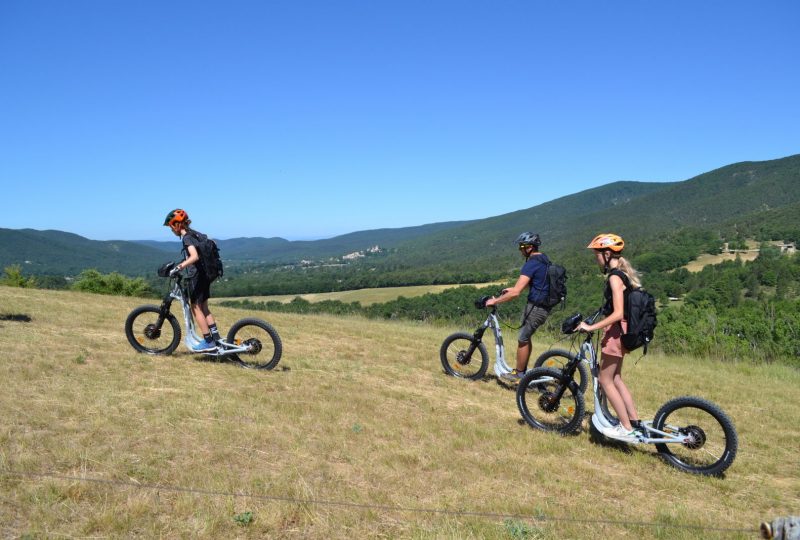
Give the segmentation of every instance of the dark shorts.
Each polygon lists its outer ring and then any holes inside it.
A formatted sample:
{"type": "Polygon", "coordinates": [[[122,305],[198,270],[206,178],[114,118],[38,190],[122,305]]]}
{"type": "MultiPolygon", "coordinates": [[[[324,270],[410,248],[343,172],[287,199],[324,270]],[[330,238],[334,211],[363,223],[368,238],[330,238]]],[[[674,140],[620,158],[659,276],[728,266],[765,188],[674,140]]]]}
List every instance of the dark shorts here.
{"type": "Polygon", "coordinates": [[[519,331],[518,341],[521,343],[529,343],[533,334],[546,320],[550,313],[549,309],[537,306],[531,303],[528,303],[523,313],[522,325],[519,331]]]}
{"type": "Polygon", "coordinates": [[[210,282],[199,274],[197,274],[189,280],[187,287],[189,292],[189,296],[191,304],[201,304],[208,301],[210,297],[210,282]]]}

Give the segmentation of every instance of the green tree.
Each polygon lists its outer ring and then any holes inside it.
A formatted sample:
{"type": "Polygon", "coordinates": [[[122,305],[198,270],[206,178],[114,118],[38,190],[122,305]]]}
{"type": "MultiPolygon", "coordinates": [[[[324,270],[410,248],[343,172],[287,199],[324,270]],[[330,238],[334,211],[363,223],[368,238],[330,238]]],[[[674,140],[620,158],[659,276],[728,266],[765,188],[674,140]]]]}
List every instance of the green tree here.
{"type": "Polygon", "coordinates": [[[0,284],[13,287],[28,288],[32,288],[36,286],[36,280],[32,277],[27,277],[23,276],[21,267],[18,265],[13,265],[4,268],[4,275],[2,279],[0,279],[0,284]]]}

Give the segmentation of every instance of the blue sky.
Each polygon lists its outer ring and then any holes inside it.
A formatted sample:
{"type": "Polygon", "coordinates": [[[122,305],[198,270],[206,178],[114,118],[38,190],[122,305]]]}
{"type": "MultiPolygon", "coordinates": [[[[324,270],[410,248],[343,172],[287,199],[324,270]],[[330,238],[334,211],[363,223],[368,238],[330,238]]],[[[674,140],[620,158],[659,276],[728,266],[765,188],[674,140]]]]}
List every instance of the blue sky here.
{"type": "Polygon", "coordinates": [[[677,181],[738,161],[774,159],[800,152],[800,2],[793,1],[573,1],[245,1],[3,0],[0,4],[0,177],[3,199],[0,227],[67,230],[93,239],[170,239],[161,222],[170,208],[185,207],[198,229],[219,238],[258,236],[294,239],[321,238],[361,230],[483,218],[521,209],[616,180],[677,181]]]}

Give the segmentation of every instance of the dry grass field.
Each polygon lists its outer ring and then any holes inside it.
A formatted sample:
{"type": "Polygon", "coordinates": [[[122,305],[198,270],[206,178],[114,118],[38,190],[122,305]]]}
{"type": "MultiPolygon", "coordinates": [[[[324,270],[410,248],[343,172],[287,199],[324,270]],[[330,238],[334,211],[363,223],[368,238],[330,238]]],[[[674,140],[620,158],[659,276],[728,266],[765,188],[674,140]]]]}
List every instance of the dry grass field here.
{"type": "MultiPolygon", "coordinates": [[[[126,341],[122,328],[128,311],[147,300],[0,287],[0,382],[0,536],[7,538],[482,538],[513,539],[614,538],[757,538],[758,523],[800,511],[800,438],[796,412],[800,403],[800,372],[785,367],[710,362],[702,359],[649,355],[637,363],[630,358],[625,373],[644,415],[652,415],[664,400],[683,394],[701,395],[722,405],[736,423],[740,441],[738,457],[723,479],[692,476],[665,465],[650,448],[620,448],[591,442],[587,432],[566,438],[535,431],[522,424],[511,392],[492,380],[469,382],[444,376],[438,360],[439,344],[454,328],[348,318],[250,313],[217,307],[215,312],[223,329],[244,316],[267,316],[283,337],[284,355],[276,371],[260,372],[202,360],[182,349],[167,358],[137,354],[126,341]]],[[[536,354],[551,344],[535,343],[536,354]]]]}
{"type": "Polygon", "coordinates": [[[746,251],[748,252],[728,253],[723,253],[714,255],[708,254],[703,254],[683,267],[692,272],[698,272],[708,265],[715,265],[727,261],[733,261],[737,259],[737,256],[743,262],[755,260],[758,255],[758,251],[746,251]]]}
{"type": "MultiPolygon", "coordinates": [[[[430,293],[435,294],[450,288],[462,286],[458,284],[451,285],[432,285],[378,288],[372,288],[326,293],[313,293],[294,295],[282,295],[224,298],[214,298],[210,301],[212,305],[227,300],[241,300],[248,299],[254,302],[260,302],[275,301],[287,303],[299,296],[309,302],[318,302],[326,300],[337,300],[345,303],[360,302],[363,307],[376,303],[385,303],[396,299],[401,296],[410,298],[430,293]]],[[[471,285],[477,287],[485,287],[490,285],[505,286],[507,282],[498,282],[471,284],[464,284],[464,286],[471,285]]]]}

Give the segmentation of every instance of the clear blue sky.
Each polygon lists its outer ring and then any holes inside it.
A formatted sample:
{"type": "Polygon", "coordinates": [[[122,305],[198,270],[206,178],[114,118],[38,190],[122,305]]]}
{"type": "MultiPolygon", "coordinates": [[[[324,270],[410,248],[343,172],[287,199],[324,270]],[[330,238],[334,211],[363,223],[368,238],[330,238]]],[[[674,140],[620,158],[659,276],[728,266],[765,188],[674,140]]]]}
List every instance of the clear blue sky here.
{"type": "Polygon", "coordinates": [[[335,0],[303,1],[4,0],[0,2],[0,227],[66,230],[94,239],[170,239],[162,218],[173,206],[186,208],[198,229],[219,238],[257,236],[296,239],[328,237],[353,231],[482,218],[521,209],[616,180],[671,181],[685,179],[736,161],[772,159],[800,153],[800,1],[556,1],[335,0]]]}

